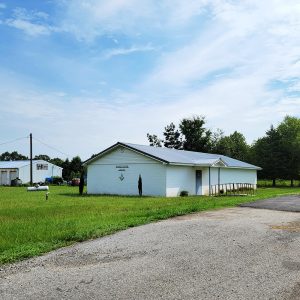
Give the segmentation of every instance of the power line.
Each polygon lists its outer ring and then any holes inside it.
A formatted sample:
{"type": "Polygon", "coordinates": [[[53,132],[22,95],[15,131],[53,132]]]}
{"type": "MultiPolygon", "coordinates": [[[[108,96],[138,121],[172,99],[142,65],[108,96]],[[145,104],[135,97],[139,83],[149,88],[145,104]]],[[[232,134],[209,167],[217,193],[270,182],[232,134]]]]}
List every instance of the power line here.
{"type": "MultiPolygon", "coordinates": [[[[34,137],[33,138],[33,139],[39,142],[49,148],[51,148],[51,149],[64,155],[64,156],[71,157],[71,155],[65,153],[50,145],[49,145],[46,143],[34,137]]],[[[20,140],[27,139],[30,137],[28,136],[24,137],[17,138],[13,140],[8,141],[1,143],[0,142],[0,146],[8,144],[13,143],[20,140]]]]}
{"type": "Polygon", "coordinates": [[[19,140],[26,139],[29,137],[27,136],[25,137],[23,137],[17,138],[13,140],[5,142],[0,144],[0,146],[12,143],[19,140]]]}
{"type": "Polygon", "coordinates": [[[33,139],[48,147],[48,148],[52,148],[51,149],[56,151],[68,157],[70,157],[72,156],[61,151],[56,148],[51,146],[52,145],[49,145],[38,139],[34,137],[32,137],[33,139]]]}

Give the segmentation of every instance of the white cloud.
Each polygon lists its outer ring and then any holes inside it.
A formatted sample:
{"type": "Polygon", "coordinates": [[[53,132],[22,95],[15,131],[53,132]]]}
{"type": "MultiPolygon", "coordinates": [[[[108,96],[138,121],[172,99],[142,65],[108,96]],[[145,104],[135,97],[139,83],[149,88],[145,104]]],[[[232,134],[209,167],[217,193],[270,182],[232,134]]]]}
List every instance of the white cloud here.
{"type": "Polygon", "coordinates": [[[22,30],[28,35],[35,37],[42,35],[49,35],[53,31],[57,31],[57,28],[50,26],[46,23],[43,22],[48,19],[48,14],[38,11],[29,11],[24,8],[17,7],[19,8],[14,9],[13,16],[7,19],[3,23],[11,27],[22,30]]]}
{"type": "Polygon", "coordinates": [[[152,51],[156,50],[156,48],[152,46],[149,44],[150,45],[140,46],[136,46],[134,45],[129,48],[117,48],[111,49],[105,52],[104,56],[104,59],[109,59],[115,56],[126,55],[128,55],[137,52],[145,52],[152,51]]]}
{"type": "MultiPolygon", "coordinates": [[[[0,89],[1,104],[0,109],[1,123],[6,125],[0,128],[0,134],[3,140],[11,140],[13,130],[7,132],[6,128],[12,128],[18,132],[16,136],[26,135],[31,132],[38,138],[63,152],[74,156],[78,154],[84,159],[118,141],[147,144],[146,134],[149,132],[161,135],[164,126],[172,121],[177,123],[183,118],[197,114],[206,115],[209,127],[213,129],[222,128],[227,135],[236,129],[245,134],[249,142],[265,133],[271,124],[281,121],[285,114],[295,114],[300,104],[300,98],[284,98],[281,91],[266,91],[261,85],[257,85],[257,79],[249,75],[237,79],[224,78],[204,88],[182,93],[172,100],[163,103],[138,101],[144,96],[141,90],[134,94],[116,90],[110,97],[83,96],[73,97],[62,91],[50,93],[30,87],[15,80],[9,80],[2,75],[1,82],[5,84],[0,89]]],[[[35,154],[47,153],[51,156],[62,156],[58,153],[53,152],[36,143],[34,147],[35,154]]],[[[29,146],[25,143],[18,151],[26,154],[29,146]]],[[[150,98],[151,94],[145,96],[150,98]]]]}
{"type": "Polygon", "coordinates": [[[48,18],[48,14],[44,13],[45,12],[35,11],[28,11],[27,9],[20,7],[18,7],[13,10],[13,14],[14,18],[18,19],[27,20],[43,19],[47,19],[48,18]]]}
{"type": "Polygon", "coordinates": [[[2,3],[0,3],[0,9],[5,9],[6,8],[6,4],[2,3]]]}
{"type": "MultiPolygon", "coordinates": [[[[211,2],[210,0],[192,0],[188,1],[176,0],[165,0],[160,3],[162,10],[166,16],[165,21],[168,26],[172,26],[176,27],[181,26],[189,22],[193,18],[205,13],[207,8],[211,2]]],[[[155,5],[155,2],[152,3],[155,5]]]]}
{"type": "Polygon", "coordinates": [[[297,33],[300,29],[300,14],[299,5],[293,1],[278,1],[274,4],[269,1],[246,1],[240,2],[218,1],[211,1],[213,21],[204,33],[201,29],[192,41],[175,50],[164,53],[154,69],[140,87],[146,95],[174,108],[167,114],[172,116],[171,121],[178,120],[188,115],[197,114],[206,115],[210,126],[214,128],[219,127],[227,133],[238,130],[245,134],[249,142],[264,134],[271,124],[279,122],[287,114],[300,116],[299,108],[300,97],[288,97],[285,93],[299,91],[300,66],[299,61],[300,40],[297,33]],[[293,78],[299,78],[288,88],[281,87],[272,89],[268,83],[278,80],[289,82],[293,78]]]}
{"type": "Polygon", "coordinates": [[[101,35],[113,32],[118,32],[126,35],[133,36],[146,34],[150,31],[160,34],[168,30],[172,31],[186,26],[193,19],[205,13],[207,9],[211,4],[212,0],[192,0],[188,1],[176,0],[163,0],[159,1],[153,0],[113,0],[109,1],[101,0],[74,0],[72,1],[63,1],[62,3],[64,14],[63,20],[60,25],[63,30],[73,34],[80,40],[91,42],[101,35]]]}
{"type": "Polygon", "coordinates": [[[151,0],[146,0],[142,1],[138,0],[113,0],[109,1],[101,0],[76,0],[72,1],[64,1],[62,5],[65,12],[63,19],[60,25],[61,29],[75,35],[77,39],[87,41],[92,41],[100,35],[117,31],[135,34],[141,27],[137,29],[136,25],[153,19],[155,15],[152,11],[154,8],[151,4],[151,0]]]}
{"type": "Polygon", "coordinates": [[[31,22],[26,20],[16,19],[9,19],[5,21],[6,25],[19,29],[23,31],[27,34],[34,37],[36,36],[45,35],[49,35],[51,31],[49,27],[43,25],[37,24],[35,24],[31,22]]]}
{"type": "Polygon", "coordinates": [[[297,34],[300,29],[300,24],[298,21],[300,17],[300,10],[287,9],[284,1],[277,1],[279,7],[272,8],[272,4],[268,10],[266,1],[260,1],[240,2],[234,5],[226,1],[217,1],[212,12],[214,15],[214,24],[204,32],[198,31],[198,37],[192,41],[189,45],[185,45],[177,50],[165,54],[154,71],[149,77],[150,83],[168,84],[177,86],[189,84],[191,81],[199,80],[211,72],[227,68],[240,68],[242,73],[250,72],[261,69],[262,66],[270,68],[268,76],[273,76],[272,72],[280,73],[282,74],[291,68],[295,68],[294,62],[299,56],[299,38],[297,34]],[[284,27],[285,33],[284,38],[280,35],[284,27]],[[283,13],[280,8],[282,6],[283,13]]]}
{"type": "MultiPolygon", "coordinates": [[[[286,0],[272,0],[260,1],[256,0],[234,1],[217,0],[207,1],[177,1],[165,0],[160,2],[131,0],[117,1],[75,0],[64,2],[66,14],[61,26],[81,40],[93,41],[97,37],[107,32],[114,33],[120,31],[127,34],[135,34],[140,31],[168,34],[170,29],[174,35],[198,16],[207,14],[206,27],[193,28],[193,36],[188,43],[174,45],[169,48],[160,48],[160,55],[145,81],[132,83],[134,87],[131,91],[123,90],[114,90],[107,97],[97,96],[95,92],[88,90],[84,96],[73,97],[63,91],[51,93],[40,90],[32,92],[30,88],[22,86],[20,82],[8,83],[2,79],[0,118],[9,127],[28,132],[33,131],[38,137],[47,136],[47,142],[64,152],[74,155],[79,154],[84,158],[118,141],[141,143],[147,143],[146,132],[161,134],[164,126],[172,121],[178,123],[180,119],[195,114],[206,115],[209,126],[213,129],[220,127],[227,135],[236,129],[245,134],[249,142],[264,134],[272,122],[276,124],[287,114],[299,116],[300,97],[289,97],[287,92],[299,92],[300,62],[299,58],[300,48],[300,5],[298,1],[286,0]],[[283,87],[272,89],[268,83],[278,80],[289,84],[286,91],[283,87]],[[2,86],[8,87],[5,91],[2,86]]],[[[107,59],[117,55],[125,55],[138,51],[151,51],[155,48],[147,44],[143,46],[122,47],[110,50],[104,54],[107,59]]],[[[23,29],[33,23],[32,17],[22,16],[22,10],[17,20],[22,21],[23,30],[34,35],[49,34],[41,28],[23,29]]],[[[85,78],[99,75],[99,73],[82,72],[82,65],[78,70],[78,82],[85,78]]],[[[72,73],[74,69],[74,61],[72,59],[68,65],[62,61],[58,65],[72,73]]],[[[98,78],[99,85],[115,88],[111,82],[98,78]]],[[[1,135],[5,136],[5,130],[0,128],[1,135]]],[[[43,26],[42,22],[33,24],[43,26]]]]}

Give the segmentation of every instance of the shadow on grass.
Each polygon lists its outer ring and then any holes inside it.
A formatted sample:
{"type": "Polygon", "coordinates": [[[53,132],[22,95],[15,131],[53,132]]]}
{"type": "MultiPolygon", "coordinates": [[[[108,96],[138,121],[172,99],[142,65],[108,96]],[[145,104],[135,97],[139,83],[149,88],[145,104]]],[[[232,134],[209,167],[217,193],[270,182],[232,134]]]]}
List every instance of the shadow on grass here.
{"type": "Polygon", "coordinates": [[[84,198],[95,197],[102,198],[100,197],[113,198],[117,198],[115,197],[122,198],[142,198],[140,199],[147,198],[158,198],[154,196],[141,196],[141,197],[137,195],[127,195],[109,194],[85,194],[81,195],[78,193],[58,193],[58,195],[69,197],[75,198],[73,197],[80,198],[84,198]]]}

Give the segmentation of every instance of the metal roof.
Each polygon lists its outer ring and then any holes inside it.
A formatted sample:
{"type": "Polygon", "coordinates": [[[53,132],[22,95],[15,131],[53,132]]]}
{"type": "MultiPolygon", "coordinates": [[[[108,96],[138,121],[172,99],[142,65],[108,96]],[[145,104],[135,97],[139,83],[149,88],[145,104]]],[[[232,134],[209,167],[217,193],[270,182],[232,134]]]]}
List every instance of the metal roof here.
{"type": "MultiPolygon", "coordinates": [[[[30,160],[18,160],[16,161],[0,161],[0,169],[16,169],[24,167],[30,165],[30,160]]],[[[48,162],[44,160],[33,160],[33,164],[38,163],[44,163],[53,164],[48,162]]],[[[56,166],[59,168],[62,168],[58,166],[56,166]]]]}
{"type": "Polygon", "coordinates": [[[223,155],[206,153],[189,151],[172,149],[168,148],[160,147],[154,147],[150,146],[127,143],[121,143],[119,142],[101,152],[96,156],[84,162],[86,164],[88,164],[96,159],[100,157],[109,151],[112,150],[118,146],[126,147],[165,163],[172,164],[180,164],[198,166],[213,166],[220,162],[226,167],[237,168],[254,169],[259,170],[262,168],[228,157],[223,155]]]}

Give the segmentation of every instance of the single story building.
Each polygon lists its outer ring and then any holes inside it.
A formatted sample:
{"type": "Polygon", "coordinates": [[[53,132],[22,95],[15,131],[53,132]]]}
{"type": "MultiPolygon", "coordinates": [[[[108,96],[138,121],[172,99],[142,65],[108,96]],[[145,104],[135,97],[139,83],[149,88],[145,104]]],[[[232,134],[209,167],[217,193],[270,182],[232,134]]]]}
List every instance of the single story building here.
{"type": "Polygon", "coordinates": [[[222,155],[179,150],[118,142],[100,153],[84,162],[87,167],[87,192],[90,194],[108,194],[131,195],[138,195],[138,184],[139,174],[142,178],[142,183],[143,195],[166,196],[178,196],[182,191],[186,191],[191,195],[209,195],[213,186],[222,184],[233,183],[240,183],[250,184],[256,188],[257,178],[257,172],[260,168],[256,166],[222,155]]]}
{"type": "MultiPolygon", "coordinates": [[[[30,183],[30,160],[21,160],[19,161],[0,161],[0,185],[10,185],[12,180],[18,178],[24,183],[30,183]]],[[[63,168],[60,167],[46,161],[42,160],[33,160],[32,165],[33,183],[44,182],[47,177],[56,176],[62,177],[62,172],[63,168]]]]}

